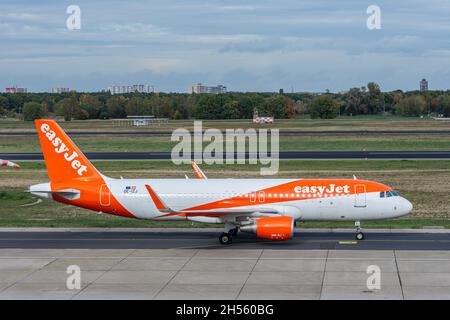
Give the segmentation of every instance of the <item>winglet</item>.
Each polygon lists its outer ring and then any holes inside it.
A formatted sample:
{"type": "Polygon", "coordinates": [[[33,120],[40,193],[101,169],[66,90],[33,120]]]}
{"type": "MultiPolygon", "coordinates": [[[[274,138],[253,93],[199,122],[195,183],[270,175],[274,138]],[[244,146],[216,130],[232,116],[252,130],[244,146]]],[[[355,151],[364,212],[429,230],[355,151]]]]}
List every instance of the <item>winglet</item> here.
{"type": "Polygon", "coordinates": [[[167,206],[164,203],[153,190],[149,185],[145,185],[145,186],[153,201],[154,202],[157,209],[162,212],[172,212],[172,210],[167,206]]]}
{"type": "Polygon", "coordinates": [[[191,163],[193,169],[195,174],[198,179],[207,179],[206,175],[204,173],[198,166],[194,160],[192,160],[191,163]]]}

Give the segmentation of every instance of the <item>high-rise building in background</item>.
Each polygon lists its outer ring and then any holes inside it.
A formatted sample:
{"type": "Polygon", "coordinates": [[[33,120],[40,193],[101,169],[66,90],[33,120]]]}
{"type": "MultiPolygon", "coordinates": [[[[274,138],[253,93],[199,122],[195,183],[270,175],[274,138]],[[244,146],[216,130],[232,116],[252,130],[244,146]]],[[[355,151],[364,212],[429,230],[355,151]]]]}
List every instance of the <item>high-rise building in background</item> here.
{"type": "Polygon", "coordinates": [[[227,91],[227,87],[222,85],[213,86],[209,86],[203,85],[200,83],[193,85],[191,87],[190,93],[195,93],[199,94],[204,93],[210,93],[215,94],[226,93],[227,91]]]}
{"type": "Polygon", "coordinates": [[[51,88],[50,92],[55,94],[68,93],[71,91],[70,88],[58,87],[53,87],[55,88],[51,88]]]}
{"type": "Polygon", "coordinates": [[[115,94],[138,93],[150,93],[154,92],[154,86],[145,84],[138,84],[134,85],[115,85],[108,87],[107,91],[110,91],[111,94],[115,94]]]}
{"type": "Polygon", "coordinates": [[[24,88],[16,86],[11,86],[13,87],[5,88],[6,93],[27,93],[27,88],[24,88]]]}
{"type": "Polygon", "coordinates": [[[423,92],[428,91],[428,81],[426,79],[422,79],[420,82],[420,91],[423,92]]]}

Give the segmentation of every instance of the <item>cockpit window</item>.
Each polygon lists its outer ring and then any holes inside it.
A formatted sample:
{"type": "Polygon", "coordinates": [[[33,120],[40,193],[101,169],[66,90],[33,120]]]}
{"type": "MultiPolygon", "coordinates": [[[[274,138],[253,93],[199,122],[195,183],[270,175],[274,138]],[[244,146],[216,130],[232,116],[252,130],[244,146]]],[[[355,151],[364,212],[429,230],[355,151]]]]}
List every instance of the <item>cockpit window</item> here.
{"type": "Polygon", "coordinates": [[[387,197],[398,196],[398,193],[394,191],[388,191],[386,192],[387,196],[387,197]]]}
{"type": "Polygon", "coordinates": [[[390,197],[397,196],[398,196],[398,193],[395,191],[384,191],[380,192],[380,198],[390,197]]]}

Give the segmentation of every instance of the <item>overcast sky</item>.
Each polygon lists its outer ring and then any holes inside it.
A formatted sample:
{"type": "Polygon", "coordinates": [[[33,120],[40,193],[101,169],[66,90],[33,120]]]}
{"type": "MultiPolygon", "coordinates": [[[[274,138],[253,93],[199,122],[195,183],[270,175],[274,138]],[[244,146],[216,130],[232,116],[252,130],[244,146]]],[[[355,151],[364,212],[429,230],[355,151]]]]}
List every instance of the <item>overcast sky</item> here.
{"type": "Polygon", "coordinates": [[[340,91],[372,81],[378,82],[383,90],[405,90],[418,89],[420,78],[428,78],[431,89],[450,89],[450,0],[349,1],[291,0],[287,1],[243,0],[235,1],[191,0],[68,1],[54,0],[38,1],[26,0],[0,1],[0,90],[14,84],[25,87],[32,91],[47,91],[52,87],[68,87],[81,91],[97,91],[114,84],[152,83],[156,90],[186,92],[191,84],[199,82],[211,85],[224,84],[232,91],[277,91],[280,87],[287,91],[340,91]],[[66,29],[66,7],[76,3],[81,9],[81,30],[66,29]],[[366,8],[373,3],[381,8],[381,30],[368,30],[366,8]]]}

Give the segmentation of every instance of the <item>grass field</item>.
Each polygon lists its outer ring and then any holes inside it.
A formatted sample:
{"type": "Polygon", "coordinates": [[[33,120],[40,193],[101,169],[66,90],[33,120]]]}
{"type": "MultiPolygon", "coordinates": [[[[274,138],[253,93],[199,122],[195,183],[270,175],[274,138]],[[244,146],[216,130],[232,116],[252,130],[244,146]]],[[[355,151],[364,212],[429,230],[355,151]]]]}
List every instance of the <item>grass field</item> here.
{"type": "MultiPolygon", "coordinates": [[[[355,174],[360,178],[382,182],[393,187],[414,204],[414,214],[398,220],[370,222],[365,226],[384,227],[409,227],[418,228],[431,225],[450,227],[450,161],[306,161],[280,161],[280,171],[276,178],[302,178],[351,177],[355,174]]],[[[47,181],[44,162],[24,162],[20,171],[0,170],[0,226],[44,226],[77,227],[88,226],[115,227],[205,226],[183,222],[159,222],[130,220],[97,213],[44,200],[41,204],[20,207],[37,201],[34,197],[24,191],[29,185],[47,181]]],[[[295,134],[280,137],[280,151],[363,151],[450,150],[450,135],[385,135],[367,134],[361,135],[295,134]]],[[[224,121],[203,121],[203,128],[278,128],[284,130],[450,130],[450,122],[426,119],[376,116],[372,117],[342,117],[332,120],[312,120],[303,118],[294,120],[277,120],[274,125],[255,126],[248,120],[224,121]]],[[[73,135],[73,139],[84,152],[137,152],[170,151],[176,142],[170,142],[170,136],[147,136],[131,135],[117,136],[97,135],[93,138],[82,135],[73,135]]],[[[96,166],[106,175],[113,177],[183,178],[186,173],[193,178],[192,170],[188,165],[176,166],[168,161],[138,161],[120,162],[95,162],[96,166]]],[[[171,121],[165,125],[150,127],[118,127],[115,121],[83,121],[61,122],[63,128],[73,131],[168,131],[182,127],[193,130],[193,121],[171,121]]],[[[259,177],[260,166],[240,165],[201,166],[210,178],[242,178],[259,177]]],[[[0,152],[41,152],[37,136],[0,136],[0,152]]],[[[0,132],[21,131],[35,132],[34,124],[30,122],[0,120],[0,132]]],[[[304,227],[353,226],[350,222],[307,222],[304,227]]]]}
{"type": "MultiPolygon", "coordinates": [[[[345,135],[335,136],[325,135],[291,135],[287,136],[280,136],[280,151],[401,151],[427,151],[450,150],[450,135],[345,135]]],[[[74,135],[70,138],[85,152],[155,152],[170,151],[178,142],[172,142],[170,136],[134,136],[136,135],[114,136],[99,135],[94,138],[87,136],[74,135]]],[[[0,152],[40,152],[41,150],[37,136],[0,136],[0,152]]],[[[205,146],[209,143],[204,142],[205,146]]]]}
{"type": "MultiPolygon", "coordinates": [[[[251,119],[237,120],[222,120],[218,121],[206,120],[202,122],[203,129],[214,128],[222,129],[229,128],[276,128],[288,130],[443,130],[450,129],[450,122],[446,121],[438,121],[427,118],[421,119],[416,117],[412,118],[407,117],[385,116],[363,116],[351,117],[343,116],[336,119],[328,120],[313,120],[308,118],[304,118],[288,120],[275,119],[275,123],[271,125],[254,125],[251,119]]],[[[65,129],[73,131],[109,131],[113,130],[126,131],[170,131],[181,127],[193,130],[193,120],[170,120],[168,124],[145,127],[129,127],[119,126],[117,121],[111,120],[76,120],[69,122],[60,122],[61,126],[65,129]]],[[[18,120],[0,120],[0,131],[35,131],[34,122],[26,122],[18,120]]]]}
{"type": "MultiPolygon", "coordinates": [[[[401,219],[371,222],[364,223],[365,227],[399,227],[420,228],[426,226],[437,226],[450,227],[450,215],[448,211],[450,204],[450,161],[358,161],[307,161],[293,160],[280,162],[280,171],[276,178],[316,178],[333,177],[350,178],[355,173],[359,178],[378,181],[393,187],[414,204],[414,213],[401,219]]],[[[100,214],[46,200],[39,204],[30,206],[21,206],[35,202],[36,198],[25,192],[29,185],[47,181],[45,164],[41,162],[35,163],[27,162],[22,164],[21,170],[0,170],[0,227],[10,226],[81,227],[153,227],[170,226],[174,227],[203,226],[207,225],[184,222],[167,222],[139,221],[100,214]]],[[[187,165],[175,166],[169,161],[135,161],[131,162],[95,162],[96,167],[106,175],[116,178],[122,176],[128,178],[183,178],[185,173],[193,177],[191,168],[187,165]]],[[[251,177],[259,178],[259,166],[241,165],[215,165],[202,167],[209,178],[247,178],[251,177]]],[[[352,227],[352,222],[308,222],[301,225],[305,227],[352,227]]]]}
{"type": "MultiPolygon", "coordinates": [[[[425,135],[415,134],[393,135],[371,134],[358,135],[308,134],[280,135],[280,151],[414,151],[433,151],[450,149],[450,135],[425,135]]],[[[309,119],[279,120],[273,125],[255,125],[249,120],[209,121],[203,121],[203,129],[214,128],[222,129],[249,128],[277,128],[283,130],[399,130],[450,130],[450,122],[425,119],[399,117],[368,116],[364,117],[342,117],[331,120],[313,120],[309,119]]],[[[170,135],[125,135],[121,136],[107,135],[97,135],[93,137],[82,135],[72,135],[72,138],[84,152],[155,152],[170,151],[176,143],[170,140],[170,135]]],[[[59,122],[64,129],[74,131],[166,131],[170,134],[174,129],[185,128],[193,132],[193,120],[170,121],[166,125],[147,127],[118,127],[116,121],[87,120],[83,121],[59,122]]],[[[0,152],[40,152],[37,135],[30,136],[0,136],[0,152]]],[[[25,131],[36,133],[33,122],[0,120],[0,132],[25,131]]]]}

